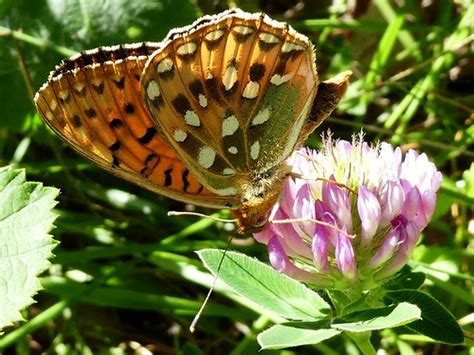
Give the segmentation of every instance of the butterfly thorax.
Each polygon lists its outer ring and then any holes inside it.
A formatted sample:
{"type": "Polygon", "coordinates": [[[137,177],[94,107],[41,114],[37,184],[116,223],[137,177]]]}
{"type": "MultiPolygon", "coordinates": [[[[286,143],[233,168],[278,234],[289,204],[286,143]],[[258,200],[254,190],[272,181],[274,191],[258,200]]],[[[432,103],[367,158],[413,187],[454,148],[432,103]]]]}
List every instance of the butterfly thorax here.
{"type": "Polygon", "coordinates": [[[282,164],[250,175],[250,179],[242,185],[242,196],[239,209],[233,212],[238,221],[238,228],[240,233],[248,232],[257,232],[262,229],[268,220],[270,210],[277,201],[280,195],[286,180],[291,171],[291,167],[285,164],[282,164]]]}

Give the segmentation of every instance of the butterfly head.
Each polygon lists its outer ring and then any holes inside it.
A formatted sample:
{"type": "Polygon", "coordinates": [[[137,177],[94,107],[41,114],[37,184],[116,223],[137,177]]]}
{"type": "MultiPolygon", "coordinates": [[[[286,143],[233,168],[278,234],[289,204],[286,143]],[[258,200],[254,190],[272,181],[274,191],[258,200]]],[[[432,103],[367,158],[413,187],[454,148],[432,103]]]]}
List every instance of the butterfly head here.
{"type": "Polygon", "coordinates": [[[240,206],[234,213],[237,220],[239,233],[250,232],[257,232],[261,230],[268,221],[270,210],[280,197],[282,191],[287,178],[291,171],[291,167],[285,164],[263,170],[253,175],[247,183],[243,185],[243,191],[240,206]]]}

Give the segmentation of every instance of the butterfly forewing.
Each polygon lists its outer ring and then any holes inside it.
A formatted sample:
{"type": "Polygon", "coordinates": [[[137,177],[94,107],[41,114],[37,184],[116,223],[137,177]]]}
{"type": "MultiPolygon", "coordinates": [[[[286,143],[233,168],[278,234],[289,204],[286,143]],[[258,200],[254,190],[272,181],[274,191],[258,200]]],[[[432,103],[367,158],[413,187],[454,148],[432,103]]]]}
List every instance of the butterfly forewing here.
{"type": "Polygon", "coordinates": [[[182,201],[213,207],[228,207],[231,202],[212,193],[200,183],[177,156],[159,132],[143,103],[140,84],[140,76],[149,54],[158,48],[159,44],[138,44],[121,47],[105,47],[83,53],[66,61],[52,73],[48,82],[40,90],[35,97],[35,102],[39,112],[50,127],[82,155],[101,167],[119,176],[151,190],[182,201]]]}
{"type": "Polygon", "coordinates": [[[146,65],[142,78],[143,94],[154,119],[178,154],[202,182],[217,194],[241,196],[245,188],[255,176],[281,164],[291,153],[298,142],[309,109],[316,94],[318,80],[314,62],[313,47],[307,38],[297,33],[285,24],[274,21],[262,14],[249,14],[234,10],[212,17],[206,22],[201,22],[179,30],[171,40],[164,42],[162,47],[153,54],[146,65]]]}

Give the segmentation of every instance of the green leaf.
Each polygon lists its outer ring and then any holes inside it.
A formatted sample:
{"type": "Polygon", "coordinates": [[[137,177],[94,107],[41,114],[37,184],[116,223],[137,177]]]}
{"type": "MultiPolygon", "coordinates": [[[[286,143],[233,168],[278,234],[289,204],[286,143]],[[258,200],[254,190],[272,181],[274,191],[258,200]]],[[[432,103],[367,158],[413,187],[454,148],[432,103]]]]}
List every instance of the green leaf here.
{"type": "Polygon", "coordinates": [[[449,344],[460,344],[464,342],[464,338],[462,330],[451,313],[441,304],[437,300],[425,293],[415,290],[400,290],[387,292],[385,299],[385,303],[396,302],[409,302],[418,306],[421,310],[421,315],[422,319],[409,324],[407,327],[412,330],[427,336],[437,341],[449,344]]]}
{"type": "Polygon", "coordinates": [[[43,187],[41,183],[31,182],[25,182],[25,174],[23,170],[14,170],[12,166],[0,168],[0,329],[16,321],[23,320],[19,311],[34,302],[32,297],[40,288],[40,284],[36,276],[50,265],[48,259],[52,254],[52,250],[57,244],[48,233],[56,216],[51,211],[56,203],[55,198],[60,190],[48,187],[43,187]]]}
{"type": "MultiPolygon", "coordinates": [[[[302,320],[316,320],[327,317],[330,311],[330,306],[316,293],[299,282],[279,273],[269,266],[255,259],[236,252],[227,252],[219,272],[219,278],[237,293],[247,298],[257,304],[287,319],[302,320]]],[[[218,250],[205,249],[197,252],[206,267],[215,275],[224,251],[218,250]]]]}
{"type": "Polygon", "coordinates": [[[171,28],[188,24],[195,20],[198,15],[197,9],[187,0],[164,1],[156,0],[115,0],[93,1],[84,2],[80,0],[48,0],[47,9],[54,24],[59,25],[62,30],[70,35],[74,35],[89,46],[98,46],[113,43],[117,41],[125,41],[140,40],[145,39],[160,41],[171,28]]]}
{"type": "Polygon", "coordinates": [[[421,272],[413,272],[407,265],[399,272],[395,279],[391,279],[385,286],[386,289],[396,290],[403,289],[415,289],[420,288],[423,284],[426,278],[425,274],[421,272]]]}
{"type": "Polygon", "coordinates": [[[415,320],[420,319],[421,313],[420,309],[415,305],[407,303],[399,303],[401,304],[355,312],[344,316],[340,319],[347,322],[339,323],[336,321],[332,324],[332,328],[353,332],[362,332],[390,328],[400,326],[414,321],[415,320]]]}
{"type": "Polygon", "coordinates": [[[282,325],[275,325],[259,334],[257,340],[262,349],[278,349],[298,346],[316,344],[340,334],[340,331],[335,329],[315,329],[317,330],[299,328],[282,325]]]}
{"type": "Polygon", "coordinates": [[[368,73],[366,74],[364,83],[367,91],[361,99],[365,105],[365,111],[370,101],[370,92],[375,88],[377,84],[376,82],[387,65],[387,63],[391,56],[392,51],[398,35],[404,23],[404,16],[401,14],[392,21],[391,21],[379,43],[378,47],[372,59],[368,73]]]}

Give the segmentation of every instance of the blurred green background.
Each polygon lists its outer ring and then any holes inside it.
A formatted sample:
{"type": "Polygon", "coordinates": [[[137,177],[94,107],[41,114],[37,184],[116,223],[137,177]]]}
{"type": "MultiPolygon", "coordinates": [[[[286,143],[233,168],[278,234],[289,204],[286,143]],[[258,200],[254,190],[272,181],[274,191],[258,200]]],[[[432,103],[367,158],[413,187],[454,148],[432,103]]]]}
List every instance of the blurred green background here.
{"type": "MultiPolygon", "coordinates": [[[[444,180],[433,222],[425,231],[422,243],[416,249],[412,266],[428,274],[424,289],[440,300],[460,321],[466,332],[468,345],[455,347],[434,344],[404,328],[384,332],[376,336],[387,353],[468,353],[473,338],[472,313],[473,261],[474,151],[474,6],[470,0],[396,1],[316,1],[268,1],[112,0],[96,1],[74,0],[0,0],[0,159],[2,165],[13,164],[26,169],[29,179],[62,189],[54,235],[61,242],[52,265],[42,280],[45,290],[36,296],[37,303],[24,312],[26,320],[43,315],[39,324],[21,323],[24,331],[6,353],[138,353],[144,349],[159,354],[247,354],[259,351],[254,336],[270,324],[258,310],[237,297],[216,290],[195,334],[186,330],[213,279],[204,272],[193,251],[207,247],[226,247],[229,236],[235,233],[234,226],[186,217],[166,217],[167,211],[189,208],[119,180],[84,161],[47,129],[34,109],[31,98],[60,60],[80,50],[113,44],[161,40],[170,29],[189,24],[203,14],[217,13],[231,6],[238,6],[247,11],[264,11],[276,19],[287,22],[311,38],[317,49],[318,69],[323,80],[348,68],[354,72],[349,91],[337,110],[306,143],[318,147],[320,132],[330,128],[336,138],[348,138],[363,128],[369,141],[383,140],[427,153],[443,173],[444,180]]],[[[348,338],[339,338],[319,346],[295,349],[293,353],[356,354],[357,350],[348,338]]],[[[231,247],[266,260],[266,248],[254,243],[249,235],[233,239],[231,247]]],[[[215,211],[197,209],[208,214],[215,211]]],[[[229,216],[224,210],[219,216],[229,216]]]]}

